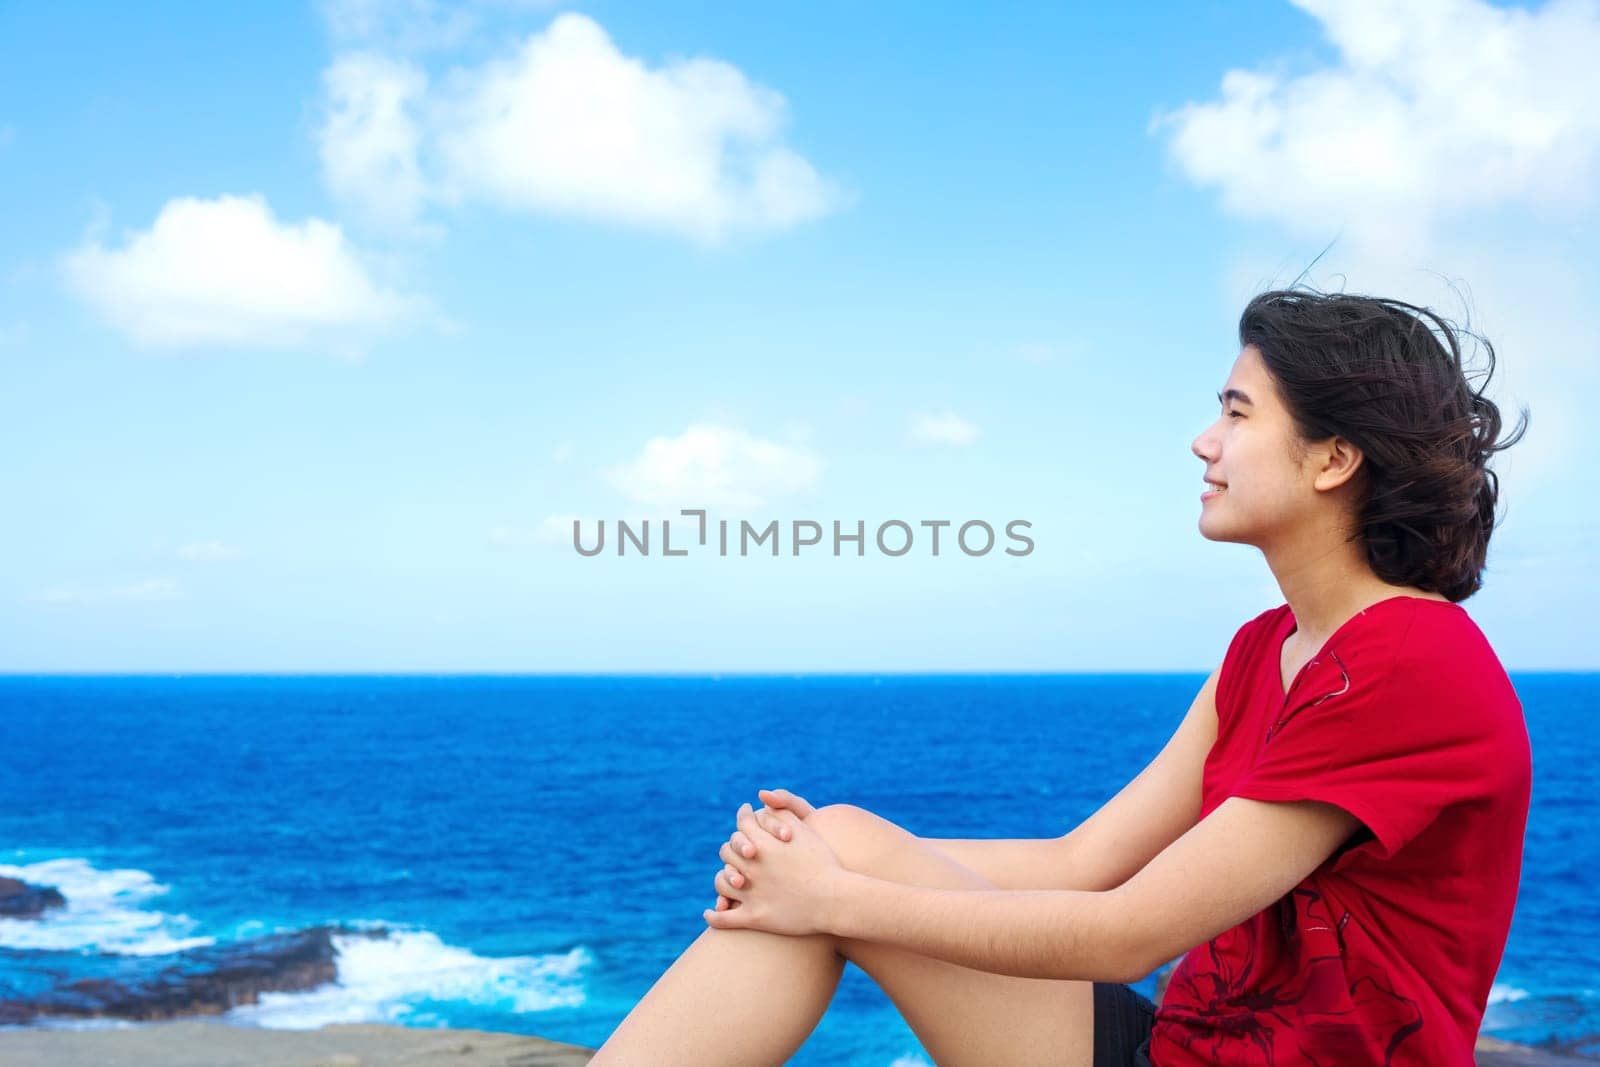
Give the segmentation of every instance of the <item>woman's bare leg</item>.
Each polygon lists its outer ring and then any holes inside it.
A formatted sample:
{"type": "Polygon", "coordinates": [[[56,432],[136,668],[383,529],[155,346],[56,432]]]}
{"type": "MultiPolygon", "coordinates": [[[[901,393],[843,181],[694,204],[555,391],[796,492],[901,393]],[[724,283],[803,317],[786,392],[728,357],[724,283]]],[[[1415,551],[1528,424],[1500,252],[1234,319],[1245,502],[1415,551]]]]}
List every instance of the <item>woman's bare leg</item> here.
{"type": "Polygon", "coordinates": [[[836,990],[846,960],[837,954],[831,935],[794,937],[761,931],[706,929],[676,960],[618,1026],[591,1061],[589,1067],[671,1067],[677,1065],[748,1067],[785,1064],[816,1027],[836,990]]]}
{"type": "MultiPolygon", "coordinates": [[[[758,931],[708,929],[689,946],[606,1041],[590,1067],[784,1064],[811,1034],[833,996],[846,958],[856,963],[884,990],[940,1067],[1002,1063],[1056,1067],[1088,1067],[1092,1058],[1092,987],[1090,982],[1022,978],[982,972],[877,944],[821,935],[798,938],[758,931]]],[[[850,869],[884,879],[939,888],[994,889],[988,880],[895,824],[852,805],[829,805],[806,819],[850,869]]]]}

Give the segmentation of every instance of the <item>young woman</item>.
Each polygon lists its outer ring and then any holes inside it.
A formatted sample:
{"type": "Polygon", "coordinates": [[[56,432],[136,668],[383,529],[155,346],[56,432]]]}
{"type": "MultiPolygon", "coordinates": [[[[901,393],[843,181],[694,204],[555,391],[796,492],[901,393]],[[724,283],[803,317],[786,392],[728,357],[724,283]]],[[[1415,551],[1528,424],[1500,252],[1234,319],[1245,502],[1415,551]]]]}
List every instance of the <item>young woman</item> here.
{"type": "Polygon", "coordinates": [[[854,805],[813,806],[786,791],[762,791],[763,811],[740,806],[703,933],[671,966],[601,1048],[591,1065],[782,1065],[806,1039],[826,1009],[847,959],[883,987],[938,1065],[1468,1065],[1517,899],[1532,761],[1520,705],[1500,661],[1460,603],[1480,588],[1499,487],[1485,461],[1522,435],[1500,442],[1499,410],[1466,380],[1457,333],[1433,312],[1397,301],[1295,289],[1266,292],[1249,302],[1240,322],[1241,351],[1219,396],[1220,415],[1191,445],[1205,467],[1199,527],[1204,538],[1259,547],[1286,601],[1241,626],[1166,747],[1126,787],[1071,833],[1049,840],[926,840],[854,805]],[[1159,1008],[1127,987],[1181,954],[1159,1008]]]}

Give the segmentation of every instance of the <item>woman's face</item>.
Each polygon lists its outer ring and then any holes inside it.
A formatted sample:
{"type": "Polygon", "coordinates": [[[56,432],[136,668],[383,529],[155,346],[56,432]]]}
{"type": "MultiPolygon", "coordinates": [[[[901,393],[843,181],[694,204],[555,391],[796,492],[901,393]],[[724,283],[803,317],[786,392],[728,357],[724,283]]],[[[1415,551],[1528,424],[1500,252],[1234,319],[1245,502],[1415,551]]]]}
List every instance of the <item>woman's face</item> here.
{"type": "Polygon", "coordinates": [[[1305,468],[1292,419],[1280,400],[1276,385],[1254,345],[1243,347],[1222,390],[1219,417],[1192,442],[1192,452],[1205,462],[1204,479],[1215,484],[1204,486],[1199,523],[1200,533],[1209,540],[1252,544],[1260,547],[1294,531],[1297,523],[1307,518],[1307,506],[1316,496],[1310,473],[1305,468]]]}

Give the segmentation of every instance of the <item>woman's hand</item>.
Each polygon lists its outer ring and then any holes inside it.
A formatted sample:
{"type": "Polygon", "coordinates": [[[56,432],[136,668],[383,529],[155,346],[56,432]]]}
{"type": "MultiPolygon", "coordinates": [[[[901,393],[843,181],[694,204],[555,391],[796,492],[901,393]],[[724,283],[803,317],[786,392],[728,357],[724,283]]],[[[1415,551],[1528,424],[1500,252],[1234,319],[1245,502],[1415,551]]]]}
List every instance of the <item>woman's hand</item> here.
{"type": "MultiPolygon", "coordinates": [[[[760,789],[757,796],[764,801],[765,807],[753,814],[758,825],[783,841],[790,840],[793,832],[788,823],[776,817],[777,809],[790,810],[803,820],[816,810],[809,802],[785,789],[772,790],[760,789]]],[[[745,835],[742,830],[735,830],[728,841],[736,855],[753,860],[758,854],[757,843],[745,835]]],[[[719,893],[715,907],[716,912],[737,907],[737,902],[719,893]]],[[[737,889],[743,885],[742,876],[729,871],[731,884],[737,889]]]]}
{"type": "Polygon", "coordinates": [[[749,804],[741,805],[736,821],[747,840],[761,840],[760,856],[748,859],[735,853],[731,843],[725,843],[720,853],[727,866],[715,878],[718,892],[739,906],[703,912],[707,925],[723,929],[754,929],[797,936],[826,932],[828,917],[844,870],[833,850],[790,809],[780,809],[773,817],[790,830],[790,840],[784,841],[757,822],[749,804]],[[741,883],[737,888],[730,880],[736,874],[741,883]]]}
{"type": "Polygon", "coordinates": [[[758,796],[769,809],[786,809],[791,811],[803,821],[816,810],[809,802],[785,789],[771,790],[758,790],[758,796]]]}

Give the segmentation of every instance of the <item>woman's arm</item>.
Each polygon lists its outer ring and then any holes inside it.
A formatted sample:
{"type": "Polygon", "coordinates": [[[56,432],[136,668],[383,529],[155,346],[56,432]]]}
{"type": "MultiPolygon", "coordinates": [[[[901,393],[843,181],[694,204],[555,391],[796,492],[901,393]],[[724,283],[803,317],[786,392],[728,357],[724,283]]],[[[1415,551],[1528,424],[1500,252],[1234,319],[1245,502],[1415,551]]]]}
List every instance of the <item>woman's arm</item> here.
{"type": "Polygon", "coordinates": [[[1098,889],[1096,874],[1090,867],[1079,862],[1072,854],[1070,834],[1055,838],[1033,839],[921,839],[961,864],[980,874],[998,888],[1010,890],[1043,889],[1098,889]]]}
{"type": "Polygon", "coordinates": [[[1276,902],[1327,859],[1361,824],[1351,812],[1321,801],[1265,802],[1233,796],[1167,847],[1134,877],[1108,892],[937,889],[882,880],[835,866],[828,875],[819,924],[824,933],[888,945],[974,969],[1023,977],[1136,982],[1173,957],[1227,930],[1276,902]]]}
{"type": "Polygon", "coordinates": [[[1203,763],[1217,735],[1215,689],[1220,666],[1204,683],[1184,719],[1161,752],[1131,782],[1083,823],[1061,837],[1040,839],[923,839],[1001,888],[1009,890],[1107,890],[1119,886],[1196,823],[1200,809],[1203,763]]]}

